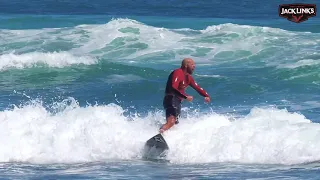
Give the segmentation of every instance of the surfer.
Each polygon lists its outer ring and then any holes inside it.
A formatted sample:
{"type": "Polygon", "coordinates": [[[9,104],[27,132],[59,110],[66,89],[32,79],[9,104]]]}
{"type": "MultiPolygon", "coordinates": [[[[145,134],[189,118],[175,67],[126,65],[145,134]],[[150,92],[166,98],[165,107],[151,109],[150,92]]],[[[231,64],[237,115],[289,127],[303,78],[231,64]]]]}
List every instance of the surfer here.
{"type": "Polygon", "coordinates": [[[185,99],[190,102],[193,100],[193,97],[185,94],[185,89],[190,85],[194,89],[201,95],[204,97],[205,102],[210,102],[210,97],[206,91],[197,84],[194,80],[192,76],[191,76],[195,68],[195,64],[192,58],[184,58],[181,64],[181,67],[171,72],[168,78],[165,91],[165,95],[163,101],[163,106],[166,112],[166,123],[160,128],[159,132],[162,133],[167,130],[171,128],[175,124],[179,124],[178,118],[180,117],[181,109],[181,102],[185,99]]]}

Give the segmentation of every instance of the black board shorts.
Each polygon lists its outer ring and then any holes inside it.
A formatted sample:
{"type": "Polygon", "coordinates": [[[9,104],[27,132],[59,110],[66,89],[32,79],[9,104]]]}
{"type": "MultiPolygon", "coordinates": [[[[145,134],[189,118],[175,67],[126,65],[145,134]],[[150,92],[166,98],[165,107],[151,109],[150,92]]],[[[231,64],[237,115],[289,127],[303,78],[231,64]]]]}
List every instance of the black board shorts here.
{"type": "Polygon", "coordinates": [[[163,106],[166,112],[166,118],[167,118],[172,115],[175,116],[177,121],[176,124],[178,123],[178,118],[180,117],[181,109],[181,99],[180,101],[179,97],[172,95],[166,95],[164,98],[163,102],[163,106]]]}

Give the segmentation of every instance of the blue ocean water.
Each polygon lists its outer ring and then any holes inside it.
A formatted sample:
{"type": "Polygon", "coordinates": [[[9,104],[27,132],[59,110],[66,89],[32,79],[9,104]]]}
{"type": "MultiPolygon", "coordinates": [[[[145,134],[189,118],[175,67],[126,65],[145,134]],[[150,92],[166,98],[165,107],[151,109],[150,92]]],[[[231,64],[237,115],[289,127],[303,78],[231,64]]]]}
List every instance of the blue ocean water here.
{"type": "MultiPolygon", "coordinates": [[[[320,18],[315,16],[302,23],[296,24],[277,16],[279,3],[294,3],[299,1],[271,1],[267,2],[245,1],[127,1],[108,2],[102,1],[1,1],[0,8],[0,141],[0,174],[2,179],[194,179],[319,179],[320,121],[320,18]],[[142,149],[145,141],[157,133],[159,127],[165,120],[162,102],[167,77],[172,70],[180,66],[181,60],[186,57],[192,57],[197,64],[193,79],[211,95],[212,102],[208,104],[191,88],[187,89],[187,93],[194,96],[193,102],[183,102],[181,122],[164,135],[170,149],[165,161],[147,161],[142,158],[142,149]]],[[[316,0],[303,3],[317,3],[316,0]]]]}

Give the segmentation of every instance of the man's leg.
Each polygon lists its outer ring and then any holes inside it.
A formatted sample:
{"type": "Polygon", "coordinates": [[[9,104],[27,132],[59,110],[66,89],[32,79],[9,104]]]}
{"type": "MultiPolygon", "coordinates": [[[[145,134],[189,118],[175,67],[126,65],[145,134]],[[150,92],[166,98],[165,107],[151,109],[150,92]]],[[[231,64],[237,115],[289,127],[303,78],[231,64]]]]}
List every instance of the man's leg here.
{"type": "Polygon", "coordinates": [[[167,120],[166,124],[165,124],[161,127],[159,132],[162,133],[167,130],[171,128],[176,122],[176,117],[174,115],[170,115],[166,120],[167,120]]]}
{"type": "Polygon", "coordinates": [[[167,130],[171,128],[174,124],[178,124],[179,122],[177,121],[180,115],[181,110],[181,106],[180,102],[178,98],[173,96],[168,96],[164,98],[163,105],[166,112],[166,124],[165,124],[161,127],[159,132],[162,133],[167,130]]]}

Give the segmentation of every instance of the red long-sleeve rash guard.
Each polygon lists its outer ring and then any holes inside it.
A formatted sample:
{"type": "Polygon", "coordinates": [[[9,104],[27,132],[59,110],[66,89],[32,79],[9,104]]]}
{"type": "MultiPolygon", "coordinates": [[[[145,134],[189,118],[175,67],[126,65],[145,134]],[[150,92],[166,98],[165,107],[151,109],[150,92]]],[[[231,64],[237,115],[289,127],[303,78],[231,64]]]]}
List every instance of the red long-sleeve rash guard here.
{"type": "Polygon", "coordinates": [[[201,95],[205,97],[209,97],[208,93],[196,83],[195,82],[192,76],[188,74],[186,76],[184,73],[182,69],[180,68],[175,70],[169,75],[169,77],[166,85],[166,89],[165,92],[167,94],[173,94],[183,99],[186,99],[187,97],[186,93],[185,95],[185,90],[189,85],[194,89],[201,95]]]}

